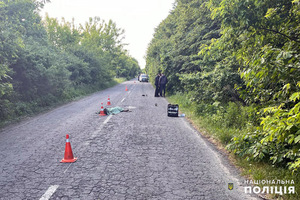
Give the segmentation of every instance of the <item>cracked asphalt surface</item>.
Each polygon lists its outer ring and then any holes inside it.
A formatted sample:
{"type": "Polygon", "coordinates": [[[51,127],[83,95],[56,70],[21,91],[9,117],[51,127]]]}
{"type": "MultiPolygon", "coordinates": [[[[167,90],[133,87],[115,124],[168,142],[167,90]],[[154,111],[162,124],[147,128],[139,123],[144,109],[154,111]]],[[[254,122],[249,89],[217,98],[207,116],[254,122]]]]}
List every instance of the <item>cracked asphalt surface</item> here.
{"type": "Polygon", "coordinates": [[[151,199],[174,200],[179,199],[186,200],[191,199],[196,200],[207,199],[211,200],[230,199],[257,199],[257,198],[244,193],[243,180],[223,156],[210,143],[206,142],[196,130],[182,117],[175,118],[167,117],[167,101],[163,98],[154,98],[154,88],[148,83],[142,83],[132,80],[60,107],[17,124],[4,128],[0,133],[0,199],[10,200],[29,199],[57,199],[112,200],[133,199],[146,200],[151,199]],[[131,112],[124,112],[116,115],[100,117],[96,112],[100,111],[101,103],[107,103],[108,94],[112,103],[111,107],[118,106],[125,108],[129,108],[131,112]],[[74,156],[79,159],[74,163],[59,163],[64,155],[66,134],[70,134],[70,140],[74,156]],[[228,183],[234,183],[234,190],[228,190],[228,183]],[[129,91],[125,91],[126,85],[129,91]]]}

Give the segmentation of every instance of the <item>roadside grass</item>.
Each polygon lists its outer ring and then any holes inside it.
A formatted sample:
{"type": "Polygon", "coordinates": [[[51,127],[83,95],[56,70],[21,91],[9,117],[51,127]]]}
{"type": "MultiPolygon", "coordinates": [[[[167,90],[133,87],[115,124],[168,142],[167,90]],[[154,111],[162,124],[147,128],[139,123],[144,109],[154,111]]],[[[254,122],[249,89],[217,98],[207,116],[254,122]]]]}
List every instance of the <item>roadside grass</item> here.
{"type": "Polygon", "coordinates": [[[119,84],[128,80],[125,78],[114,78],[114,81],[118,83],[116,84],[119,84]]]}
{"type": "Polygon", "coordinates": [[[70,87],[70,88],[64,91],[60,97],[56,97],[52,95],[48,95],[35,100],[30,102],[16,102],[10,104],[9,113],[6,120],[1,120],[0,124],[0,128],[18,122],[23,119],[29,117],[45,112],[69,102],[81,99],[82,98],[91,94],[114,86],[125,81],[125,78],[115,78],[110,81],[104,84],[96,86],[91,86],[83,85],[74,87],[70,87]]]}
{"type": "Polygon", "coordinates": [[[295,186],[295,194],[293,195],[288,194],[284,195],[275,194],[266,196],[270,199],[287,200],[299,200],[300,198],[299,194],[300,190],[300,178],[299,174],[294,174],[289,170],[285,168],[279,167],[275,167],[275,166],[268,163],[258,162],[251,162],[241,158],[234,156],[235,159],[234,162],[242,172],[241,174],[247,178],[249,180],[271,180],[269,181],[276,180],[289,181],[293,180],[295,184],[289,185],[291,184],[269,185],[258,184],[261,188],[265,186],[282,186],[282,187],[286,186],[287,188],[290,186],[295,186]]]}
{"type": "MultiPolygon", "coordinates": [[[[239,108],[233,105],[224,108],[219,105],[209,106],[202,110],[202,105],[198,105],[190,101],[184,94],[178,94],[167,97],[168,101],[173,104],[178,104],[180,113],[184,113],[186,117],[199,132],[211,142],[215,144],[218,149],[226,153],[231,161],[240,171],[242,176],[243,176],[248,180],[264,180],[269,181],[276,180],[289,181],[293,180],[295,184],[293,185],[278,185],[279,186],[295,186],[295,194],[285,194],[281,195],[277,194],[269,194],[264,197],[268,199],[289,200],[300,200],[300,176],[299,172],[293,174],[289,169],[281,167],[275,166],[270,163],[257,162],[249,161],[234,154],[226,149],[226,145],[230,143],[231,139],[238,135],[246,132],[246,125],[247,121],[252,119],[246,119],[247,112],[252,112],[251,108],[239,108]],[[225,108],[226,112],[223,112],[225,108]]],[[[277,185],[256,185],[262,188],[264,186],[277,186],[277,185]]]]}
{"type": "Polygon", "coordinates": [[[179,106],[180,112],[185,114],[186,116],[191,122],[201,133],[209,139],[211,140],[215,140],[215,142],[219,144],[220,148],[222,146],[224,147],[234,136],[235,135],[242,131],[236,128],[224,128],[224,126],[222,126],[222,121],[224,121],[224,116],[219,116],[215,113],[213,117],[206,116],[202,116],[198,114],[198,109],[196,104],[187,99],[184,95],[180,94],[177,95],[174,95],[166,98],[171,102],[175,104],[179,104],[179,106]]]}

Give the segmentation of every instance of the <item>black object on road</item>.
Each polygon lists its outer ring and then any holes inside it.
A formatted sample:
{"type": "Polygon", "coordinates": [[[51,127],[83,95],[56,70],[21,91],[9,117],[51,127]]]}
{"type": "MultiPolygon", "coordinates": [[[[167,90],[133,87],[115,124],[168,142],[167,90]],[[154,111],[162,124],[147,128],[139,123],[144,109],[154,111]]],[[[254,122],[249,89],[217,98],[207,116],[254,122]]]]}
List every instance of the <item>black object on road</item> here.
{"type": "Polygon", "coordinates": [[[168,117],[178,117],[179,107],[179,105],[177,104],[168,104],[168,108],[167,113],[168,111],[168,117]]]}

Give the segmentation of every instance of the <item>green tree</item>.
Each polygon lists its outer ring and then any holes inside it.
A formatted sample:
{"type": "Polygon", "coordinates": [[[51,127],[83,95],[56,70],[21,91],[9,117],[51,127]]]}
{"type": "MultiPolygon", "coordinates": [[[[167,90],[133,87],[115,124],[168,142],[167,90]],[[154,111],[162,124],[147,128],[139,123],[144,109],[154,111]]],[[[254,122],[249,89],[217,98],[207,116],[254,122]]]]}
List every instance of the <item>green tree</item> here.
{"type": "MultiPolygon", "coordinates": [[[[299,35],[300,0],[250,0],[246,1],[240,0],[177,0],[174,9],[164,21],[158,26],[147,51],[147,60],[146,71],[153,75],[160,70],[166,73],[170,80],[168,92],[182,91],[189,96],[192,101],[196,101],[201,106],[205,104],[208,108],[212,105],[225,105],[231,102],[241,102],[245,105],[250,105],[257,111],[261,110],[260,114],[255,115],[253,121],[251,130],[257,130],[244,135],[237,136],[229,147],[235,152],[242,156],[247,156],[252,159],[265,160],[284,165],[288,164],[295,171],[300,165],[300,154],[299,98],[300,67],[299,62],[299,46],[300,42],[299,35]]],[[[227,112],[221,110],[216,112],[227,112]]]]}
{"type": "Polygon", "coordinates": [[[253,159],[261,160],[264,159],[269,159],[275,164],[283,164],[290,163],[291,168],[296,169],[299,165],[300,150],[299,141],[300,127],[299,125],[300,117],[297,113],[299,110],[299,99],[298,95],[299,91],[300,72],[299,63],[299,43],[300,45],[299,32],[299,1],[285,0],[244,1],[238,0],[233,1],[229,0],[216,1],[210,0],[210,6],[214,18],[222,19],[223,37],[227,37],[241,66],[241,75],[247,86],[241,89],[241,93],[246,102],[256,104],[258,107],[263,108],[261,126],[258,127],[256,132],[251,132],[247,136],[243,135],[234,139],[232,149],[241,155],[246,155],[253,159]],[[245,148],[245,144],[249,145],[245,148]]]}
{"type": "Polygon", "coordinates": [[[48,0],[34,1],[36,0],[21,0],[13,1],[5,0],[0,2],[0,51],[0,121],[38,110],[37,108],[47,106],[66,98],[70,98],[78,91],[103,88],[116,74],[116,69],[118,65],[121,69],[123,77],[129,78],[134,77],[139,70],[138,63],[132,58],[127,53],[123,48],[122,39],[124,31],[118,28],[115,23],[110,20],[107,24],[98,17],[92,18],[83,26],[76,27],[73,20],[71,23],[64,20],[60,22],[47,16],[43,23],[38,12],[48,0]]]}

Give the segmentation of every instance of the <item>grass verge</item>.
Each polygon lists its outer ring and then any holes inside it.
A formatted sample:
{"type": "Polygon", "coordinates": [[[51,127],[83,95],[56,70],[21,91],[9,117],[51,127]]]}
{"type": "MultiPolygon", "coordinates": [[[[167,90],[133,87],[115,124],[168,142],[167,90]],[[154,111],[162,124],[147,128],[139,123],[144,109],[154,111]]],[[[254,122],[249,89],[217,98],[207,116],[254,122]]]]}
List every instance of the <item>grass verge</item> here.
{"type": "Polygon", "coordinates": [[[299,173],[293,173],[289,170],[287,168],[277,167],[269,163],[257,162],[251,162],[235,155],[227,150],[226,147],[230,142],[233,137],[246,131],[247,131],[245,125],[247,123],[246,114],[249,116],[246,112],[252,112],[251,108],[244,108],[238,109],[234,106],[230,104],[227,108],[217,105],[210,107],[208,105],[208,113],[201,106],[189,101],[185,95],[181,94],[177,94],[167,98],[170,103],[179,105],[180,112],[185,114],[187,119],[191,122],[196,129],[211,142],[215,144],[218,149],[226,153],[233,164],[241,171],[241,175],[245,177],[248,180],[256,181],[269,180],[276,180],[289,181],[293,180],[295,184],[291,185],[269,185],[255,184],[255,186],[259,186],[261,189],[265,186],[288,186],[295,186],[295,194],[286,194],[280,195],[274,193],[265,195],[265,199],[292,200],[300,200],[300,177],[299,173]],[[222,112],[222,109],[226,109],[226,112],[222,112]]]}
{"type": "Polygon", "coordinates": [[[45,96],[30,102],[18,102],[10,103],[8,109],[7,107],[8,113],[5,119],[0,121],[0,129],[8,125],[13,124],[22,120],[28,117],[31,117],[41,113],[45,112],[69,102],[80,99],[91,94],[114,86],[125,81],[125,78],[115,78],[112,80],[104,84],[96,86],[82,85],[83,86],[72,87],[63,92],[63,93],[60,97],[56,97],[52,95],[45,96]]]}

